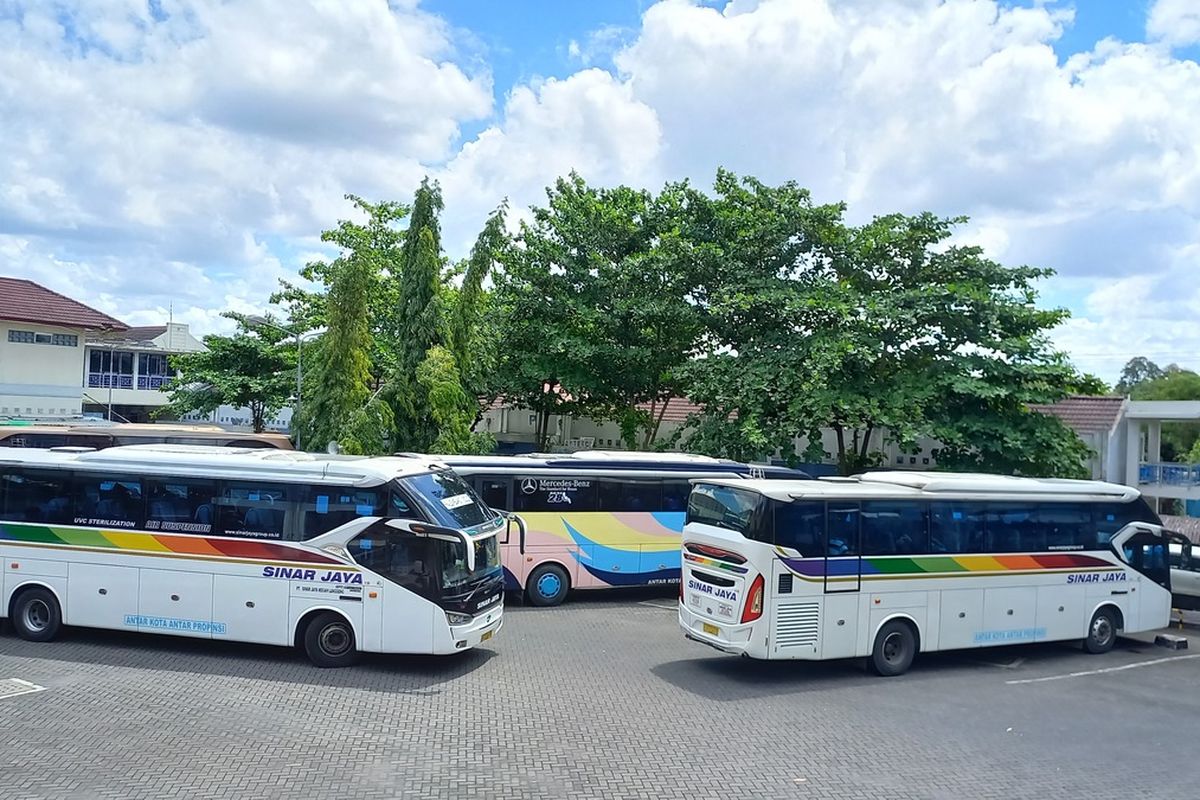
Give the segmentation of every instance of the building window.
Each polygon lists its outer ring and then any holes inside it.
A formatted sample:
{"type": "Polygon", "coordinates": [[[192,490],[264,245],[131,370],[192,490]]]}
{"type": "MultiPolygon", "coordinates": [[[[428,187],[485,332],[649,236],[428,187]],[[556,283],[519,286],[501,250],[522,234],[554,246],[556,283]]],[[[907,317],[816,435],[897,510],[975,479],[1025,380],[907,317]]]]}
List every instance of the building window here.
{"type": "Polygon", "coordinates": [[[13,343],[24,343],[45,344],[70,347],[76,347],[78,343],[78,336],[69,334],[56,334],[38,333],[31,331],[9,329],[8,334],[8,342],[13,343]]]}
{"type": "Polygon", "coordinates": [[[91,350],[89,358],[88,388],[134,388],[134,353],[130,352],[99,350],[91,350]]]}
{"type": "Polygon", "coordinates": [[[162,389],[172,376],[166,355],[142,353],[139,357],[139,365],[137,383],[137,389],[162,389]]]}

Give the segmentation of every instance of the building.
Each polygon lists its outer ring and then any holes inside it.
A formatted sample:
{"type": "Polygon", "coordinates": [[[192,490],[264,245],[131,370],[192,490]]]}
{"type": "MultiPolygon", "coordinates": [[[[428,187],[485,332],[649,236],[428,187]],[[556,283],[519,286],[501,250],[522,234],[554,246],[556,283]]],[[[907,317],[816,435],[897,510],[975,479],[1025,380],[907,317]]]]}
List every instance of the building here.
{"type": "Polygon", "coordinates": [[[112,317],[28,280],[0,276],[0,416],[78,416],[82,411],[81,377],[84,373],[87,336],[119,335],[128,330],[128,326],[112,317]]]}
{"type": "Polygon", "coordinates": [[[1109,480],[1124,484],[1123,475],[1126,451],[1124,434],[1130,402],[1126,397],[1117,395],[1099,396],[1072,395],[1055,404],[1030,406],[1033,410],[1057,417],[1068,427],[1075,431],[1093,452],[1088,463],[1089,474],[1093,480],[1109,480]]]}
{"type": "Polygon", "coordinates": [[[168,401],[164,388],[173,375],[168,356],[203,350],[204,344],[191,335],[186,324],[172,323],[163,326],[135,327],[89,335],[86,340],[85,355],[86,370],[83,375],[83,411],[120,421],[139,422],[153,422],[153,412],[168,401]]]}

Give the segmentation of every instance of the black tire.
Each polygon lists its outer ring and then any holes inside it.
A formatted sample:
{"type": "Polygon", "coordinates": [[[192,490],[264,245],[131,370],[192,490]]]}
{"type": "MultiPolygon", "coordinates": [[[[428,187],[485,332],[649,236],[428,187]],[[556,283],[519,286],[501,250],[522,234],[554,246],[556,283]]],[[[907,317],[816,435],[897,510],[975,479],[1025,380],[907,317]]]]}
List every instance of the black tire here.
{"type": "Polygon", "coordinates": [[[531,603],[536,606],[546,607],[559,605],[564,601],[569,589],[569,576],[563,568],[555,564],[543,564],[534,569],[527,580],[526,593],[531,603]]]}
{"type": "Polygon", "coordinates": [[[1105,607],[1097,610],[1089,624],[1087,637],[1083,640],[1083,647],[1086,652],[1093,654],[1100,654],[1109,652],[1115,644],[1117,636],[1118,625],[1116,616],[1111,608],[1105,607]]]}
{"type": "Polygon", "coordinates": [[[58,634],[62,625],[61,607],[53,593],[46,589],[38,587],[21,591],[13,602],[11,618],[14,630],[19,637],[28,641],[45,642],[54,639],[58,634]]]}
{"type": "Polygon", "coordinates": [[[877,634],[873,648],[870,663],[872,670],[878,675],[886,677],[901,675],[909,669],[915,657],[917,649],[917,640],[912,628],[909,624],[898,620],[894,620],[884,625],[877,634]]]}
{"type": "Polygon", "coordinates": [[[331,612],[323,612],[312,619],[305,630],[303,640],[305,652],[312,663],[320,668],[334,668],[348,666],[354,663],[358,658],[353,629],[350,623],[339,614],[331,612]]]}

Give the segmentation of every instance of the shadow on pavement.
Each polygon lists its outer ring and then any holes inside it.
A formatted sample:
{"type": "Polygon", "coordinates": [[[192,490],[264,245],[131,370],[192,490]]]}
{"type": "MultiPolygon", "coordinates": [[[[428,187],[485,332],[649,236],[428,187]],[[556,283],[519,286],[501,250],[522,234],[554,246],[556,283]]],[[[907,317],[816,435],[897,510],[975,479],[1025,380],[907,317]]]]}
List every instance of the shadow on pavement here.
{"type": "Polygon", "coordinates": [[[164,670],[185,673],[404,693],[437,694],[441,685],[464,676],[483,666],[496,655],[492,650],[478,648],[450,656],[362,654],[356,665],[337,669],[323,669],[313,666],[299,649],[141,633],[67,627],[55,641],[44,643],[27,642],[14,636],[9,628],[0,635],[0,655],[41,661],[110,666],[118,668],[164,670]]]}

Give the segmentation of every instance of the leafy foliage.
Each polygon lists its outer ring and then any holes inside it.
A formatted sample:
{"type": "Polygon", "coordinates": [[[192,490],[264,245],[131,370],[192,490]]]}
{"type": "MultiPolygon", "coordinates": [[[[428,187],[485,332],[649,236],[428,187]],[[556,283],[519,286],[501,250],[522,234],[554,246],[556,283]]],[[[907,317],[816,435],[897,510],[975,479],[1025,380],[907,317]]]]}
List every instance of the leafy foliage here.
{"type": "MultiPolygon", "coordinates": [[[[1200,400],[1200,375],[1172,364],[1164,369],[1146,359],[1135,359],[1127,364],[1121,380],[1126,379],[1126,373],[1136,380],[1129,384],[1129,393],[1133,400],[1183,401],[1200,400]]],[[[1192,463],[1200,462],[1196,457],[1200,455],[1200,424],[1183,422],[1163,424],[1161,432],[1161,458],[1165,461],[1175,461],[1186,460],[1192,463]]]]}
{"type": "Polygon", "coordinates": [[[202,339],[207,350],[171,357],[171,365],[179,374],[169,385],[169,404],[159,412],[181,415],[191,412],[210,413],[223,405],[249,408],[255,433],[263,432],[267,418],[286,405],[295,388],[295,350],[282,341],[283,334],[268,326],[254,327],[241,315],[225,314],[238,323],[238,332],[231,336],[209,335],[202,339]]]}

